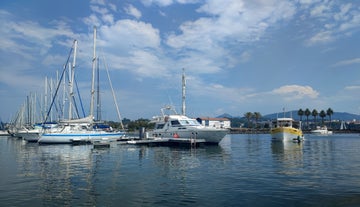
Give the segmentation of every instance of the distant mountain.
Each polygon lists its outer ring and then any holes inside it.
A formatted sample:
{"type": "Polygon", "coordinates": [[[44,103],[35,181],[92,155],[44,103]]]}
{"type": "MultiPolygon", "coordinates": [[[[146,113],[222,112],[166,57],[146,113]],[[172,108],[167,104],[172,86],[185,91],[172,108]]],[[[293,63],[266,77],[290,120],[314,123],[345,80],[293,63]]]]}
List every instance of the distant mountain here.
{"type": "Polygon", "coordinates": [[[217,118],[232,118],[234,117],[229,114],[225,113],[216,117],[217,118]]]}

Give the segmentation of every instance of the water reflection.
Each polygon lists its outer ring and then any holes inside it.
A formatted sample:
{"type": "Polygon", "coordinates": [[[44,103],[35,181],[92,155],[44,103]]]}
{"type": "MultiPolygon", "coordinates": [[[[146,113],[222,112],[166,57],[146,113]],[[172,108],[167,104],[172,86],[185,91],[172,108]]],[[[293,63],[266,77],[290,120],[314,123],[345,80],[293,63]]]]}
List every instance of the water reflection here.
{"type": "Polygon", "coordinates": [[[248,206],[326,206],[348,204],[359,204],[359,158],[360,140],[358,135],[351,137],[340,137],[335,135],[328,137],[310,137],[303,143],[291,143],[273,142],[268,134],[262,135],[231,135],[223,140],[219,146],[208,146],[196,148],[163,147],[114,144],[109,148],[95,149],[90,145],[73,146],[69,145],[40,145],[24,142],[17,139],[0,139],[0,199],[4,206],[181,206],[235,206],[240,204],[248,206]]]}
{"type": "Polygon", "coordinates": [[[281,167],[277,166],[278,172],[282,174],[288,174],[286,175],[295,174],[299,174],[304,165],[303,158],[303,147],[304,143],[302,142],[298,143],[288,142],[284,142],[272,141],[271,144],[271,149],[273,157],[273,161],[275,165],[281,165],[281,167]]]}
{"type": "Polygon", "coordinates": [[[65,145],[61,146],[55,145],[39,146],[40,151],[39,154],[39,160],[40,178],[42,182],[41,189],[42,200],[46,203],[51,204],[70,205],[70,201],[75,198],[80,202],[89,203],[93,203],[92,199],[94,198],[93,193],[92,175],[96,172],[96,162],[93,162],[90,149],[90,146],[77,146],[65,145]]]}
{"type": "Polygon", "coordinates": [[[55,205],[68,206],[75,204],[95,204],[94,187],[93,182],[94,174],[96,177],[97,165],[100,157],[99,154],[93,156],[90,145],[84,146],[58,145],[44,145],[40,146],[35,143],[27,143],[23,141],[9,138],[8,141],[10,153],[6,155],[7,159],[11,159],[11,156],[15,156],[14,158],[15,162],[8,162],[7,167],[13,169],[11,174],[9,174],[3,185],[12,187],[8,193],[16,190],[20,192],[11,195],[12,203],[18,206],[24,205],[29,206],[41,206],[39,205],[51,206],[55,205]]]}

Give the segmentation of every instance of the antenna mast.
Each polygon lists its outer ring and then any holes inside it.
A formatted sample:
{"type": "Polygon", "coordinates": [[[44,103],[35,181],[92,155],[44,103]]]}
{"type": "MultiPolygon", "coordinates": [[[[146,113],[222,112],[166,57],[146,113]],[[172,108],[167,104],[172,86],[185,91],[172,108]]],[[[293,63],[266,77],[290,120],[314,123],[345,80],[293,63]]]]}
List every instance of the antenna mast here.
{"type": "Polygon", "coordinates": [[[185,93],[186,87],[186,81],[185,74],[185,70],[183,67],[182,71],[183,69],[182,80],[182,115],[186,115],[186,101],[185,103],[186,97],[185,93]]]}

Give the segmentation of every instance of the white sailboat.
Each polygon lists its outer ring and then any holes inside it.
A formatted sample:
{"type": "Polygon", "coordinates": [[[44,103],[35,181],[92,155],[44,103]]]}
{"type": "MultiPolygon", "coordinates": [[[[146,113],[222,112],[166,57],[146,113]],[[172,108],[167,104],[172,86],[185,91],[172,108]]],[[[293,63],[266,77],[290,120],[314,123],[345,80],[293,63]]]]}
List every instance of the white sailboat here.
{"type": "Polygon", "coordinates": [[[76,142],[91,142],[104,140],[111,141],[116,141],[126,134],[121,131],[107,131],[100,129],[96,129],[92,126],[94,126],[94,122],[92,116],[89,116],[84,118],[71,120],[61,121],[59,125],[56,129],[49,132],[43,133],[38,141],[41,144],[68,144],[76,142]]]}
{"type": "MultiPolygon", "coordinates": [[[[94,121],[94,114],[93,116],[94,108],[94,91],[96,56],[95,50],[96,46],[96,29],[94,26],[94,48],[92,70],[93,71],[92,76],[91,99],[90,104],[90,115],[85,118],[71,119],[72,109],[72,97],[70,97],[69,116],[70,117],[68,120],[60,121],[58,127],[49,131],[45,131],[40,137],[38,141],[41,144],[58,144],[80,142],[92,142],[104,140],[111,141],[115,141],[119,139],[126,134],[122,131],[115,131],[110,128],[106,130],[96,128],[96,124],[94,121]]],[[[74,79],[74,73],[76,54],[77,42],[75,39],[74,44],[74,56],[70,79],[70,90],[69,94],[73,97],[73,91],[72,87],[74,79]]]]}

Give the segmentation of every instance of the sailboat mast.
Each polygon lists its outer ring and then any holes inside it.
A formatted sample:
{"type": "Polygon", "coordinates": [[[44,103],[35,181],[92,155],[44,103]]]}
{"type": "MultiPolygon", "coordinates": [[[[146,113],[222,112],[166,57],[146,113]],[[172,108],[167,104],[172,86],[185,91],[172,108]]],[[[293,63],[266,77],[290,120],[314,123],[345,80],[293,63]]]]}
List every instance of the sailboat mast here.
{"type": "Polygon", "coordinates": [[[44,104],[43,111],[44,109],[43,113],[45,117],[44,118],[46,117],[46,112],[48,111],[46,111],[48,108],[48,89],[47,91],[48,87],[48,80],[46,75],[45,77],[45,81],[44,85],[45,83],[44,91],[45,89],[44,94],[44,104]]]}
{"type": "Polygon", "coordinates": [[[100,62],[98,57],[97,60],[97,69],[96,67],[97,75],[97,97],[96,95],[97,101],[97,113],[96,115],[97,119],[95,120],[101,120],[101,107],[100,90],[100,73],[99,62],[100,62]]]}
{"type": "Polygon", "coordinates": [[[185,103],[186,97],[185,92],[186,88],[186,84],[185,71],[183,67],[182,82],[182,115],[186,115],[186,101],[185,103]]]}
{"type": "Polygon", "coordinates": [[[96,60],[96,28],[94,25],[93,38],[93,51],[92,68],[92,75],[91,90],[91,94],[90,111],[90,115],[93,119],[94,117],[94,111],[95,87],[95,78],[96,60]]]}
{"type": "Polygon", "coordinates": [[[74,96],[73,87],[75,71],[76,60],[77,44],[77,40],[74,40],[74,48],[73,57],[73,61],[70,71],[70,77],[69,88],[70,92],[69,109],[69,119],[72,119],[73,98],[74,96]]]}

